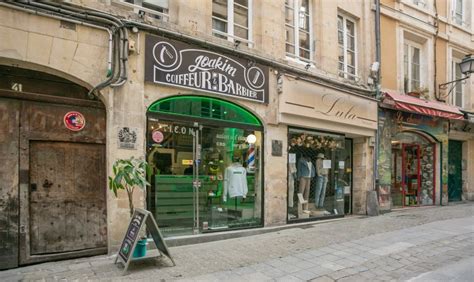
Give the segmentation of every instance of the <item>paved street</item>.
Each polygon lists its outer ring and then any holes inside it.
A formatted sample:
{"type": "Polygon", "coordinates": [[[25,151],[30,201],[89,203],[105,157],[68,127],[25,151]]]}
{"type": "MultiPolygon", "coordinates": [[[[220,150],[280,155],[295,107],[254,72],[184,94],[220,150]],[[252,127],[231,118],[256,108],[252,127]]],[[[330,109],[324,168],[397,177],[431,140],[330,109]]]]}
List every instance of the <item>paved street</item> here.
{"type": "Polygon", "coordinates": [[[466,281],[473,276],[472,271],[474,252],[474,203],[466,203],[445,207],[434,207],[406,209],[375,217],[351,218],[329,222],[316,222],[266,234],[171,248],[177,267],[172,267],[168,259],[161,258],[147,262],[137,263],[127,276],[121,276],[121,272],[113,263],[114,256],[102,256],[41,264],[0,272],[0,280],[12,281],[21,280],[144,280],[219,281],[366,281],[402,281],[406,280],[419,281],[466,281]]]}

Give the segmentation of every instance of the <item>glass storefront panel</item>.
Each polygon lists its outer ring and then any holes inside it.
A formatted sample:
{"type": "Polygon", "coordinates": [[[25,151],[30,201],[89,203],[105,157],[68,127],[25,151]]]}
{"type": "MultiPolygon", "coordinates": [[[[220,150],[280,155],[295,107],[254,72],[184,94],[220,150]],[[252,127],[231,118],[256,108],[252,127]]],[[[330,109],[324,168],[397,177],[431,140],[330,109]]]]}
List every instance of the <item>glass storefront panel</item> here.
{"type": "Polygon", "coordinates": [[[261,131],[250,129],[219,126],[189,121],[174,121],[152,117],[148,117],[147,157],[154,173],[149,177],[151,182],[151,188],[148,194],[148,208],[154,215],[165,236],[173,236],[186,235],[230,229],[261,226],[262,222],[261,152],[262,136],[261,131]]]}
{"type": "Polygon", "coordinates": [[[343,136],[302,129],[290,128],[288,138],[289,149],[288,154],[288,220],[295,220],[339,215],[343,215],[351,212],[352,168],[352,140],[347,139],[343,136]]]}

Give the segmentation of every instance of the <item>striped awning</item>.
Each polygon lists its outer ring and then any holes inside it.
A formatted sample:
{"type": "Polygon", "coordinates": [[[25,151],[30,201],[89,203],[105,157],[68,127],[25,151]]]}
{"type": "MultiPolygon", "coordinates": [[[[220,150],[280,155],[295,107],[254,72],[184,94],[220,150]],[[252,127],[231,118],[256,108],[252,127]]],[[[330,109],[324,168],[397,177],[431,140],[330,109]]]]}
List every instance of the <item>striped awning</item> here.
{"type": "Polygon", "coordinates": [[[437,117],[460,120],[464,119],[464,114],[460,111],[458,107],[435,101],[429,101],[406,95],[394,93],[388,93],[386,92],[382,101],[382,106],[387,106],[394,109],[408,112],[437,117]]]}

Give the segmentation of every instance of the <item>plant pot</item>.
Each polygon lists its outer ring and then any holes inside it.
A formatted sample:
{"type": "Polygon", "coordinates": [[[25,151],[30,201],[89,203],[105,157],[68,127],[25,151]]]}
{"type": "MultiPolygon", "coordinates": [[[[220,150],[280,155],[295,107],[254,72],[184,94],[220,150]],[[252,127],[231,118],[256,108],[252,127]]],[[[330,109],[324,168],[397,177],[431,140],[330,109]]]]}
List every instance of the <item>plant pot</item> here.
{"type": "Polygon", "coordinates": [[[138,241],[134,250],[133,257],[136,258],[144,257],[146,255],[147,245],[147,240],[146,238],[138,241]]]}

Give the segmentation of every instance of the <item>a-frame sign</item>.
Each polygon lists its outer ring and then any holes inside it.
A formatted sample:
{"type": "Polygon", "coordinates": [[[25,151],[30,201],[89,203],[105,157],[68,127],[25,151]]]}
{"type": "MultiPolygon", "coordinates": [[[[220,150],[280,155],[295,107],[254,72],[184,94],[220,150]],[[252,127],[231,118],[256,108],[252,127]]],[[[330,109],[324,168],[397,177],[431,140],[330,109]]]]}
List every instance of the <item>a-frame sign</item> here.
{"type": "MultiPolygon", "coordinates": [[[[115,265],[118,261],[124,264],[123,274],[125,274],[130,263],[137,259],[133,258],[133,254],[138,240],[137,240],[141,230],[146,226],[146,230],[152,237],[159,254],[167,256],[172,262],[174,266],[176,265],[168,249],[161,233],[155,220],[150,212],[146,210],[138,208],[135,208],[127,230],[115,260],[115,265]]],[[[156,256],[148,256],[145,258],[151,258],[156,256]]]]}

